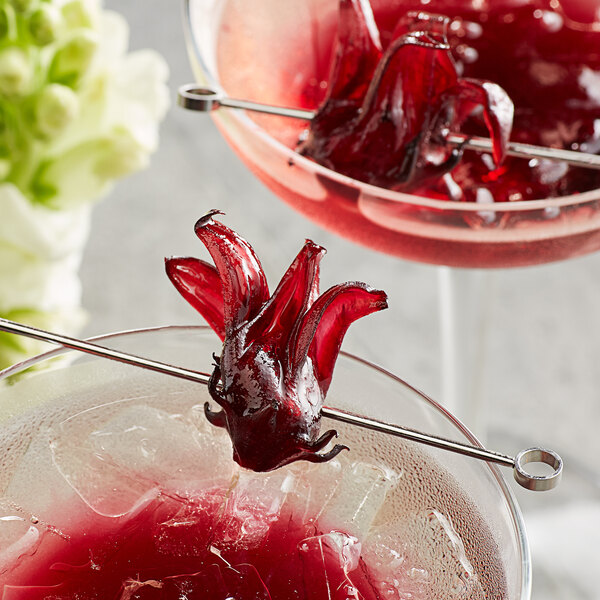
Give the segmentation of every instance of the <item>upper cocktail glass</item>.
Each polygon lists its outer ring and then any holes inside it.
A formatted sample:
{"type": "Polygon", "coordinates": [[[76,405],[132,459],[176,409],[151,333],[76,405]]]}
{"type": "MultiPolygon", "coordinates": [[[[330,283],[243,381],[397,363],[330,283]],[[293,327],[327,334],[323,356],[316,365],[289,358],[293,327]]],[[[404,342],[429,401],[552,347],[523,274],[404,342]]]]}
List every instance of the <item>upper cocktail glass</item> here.
{"type": "MultiPolygon", "coordinates": [[[[405,185],[396,185],[396,191],[361,181],[356,169],[348,169],[338,157],[333,162],[315,152],[307,152],[332,169],[296,153],[307,126],[305,122],[277,117],[222,110],[214,118],[225,136],[252,171],[288,203],[320,225],[374,249],[413,260],[453,266],[493,267],[545,263],[593,251],[600,247],[598,173],[553,162],[508,158],[496,169],[491,156],[467,151],[455,167],[424,185],[412,185],[407,195],[405,185]]],[[[600,33],[592,2],[491,2],[389,2],[373,0],[372,7],[384,54],[401,18],[414,9],[447,15],[445,31],[458,82],[488,80],[504,89],[516,107],[511,140],[593,152],[597,141],[596,118],[600,115],[594,76],[599,67],[594,52],[600,33]]],[[[223,90],[229,96],[285,106],[317,109],[330,92],[330,70],[338,32],[338,0],[324,0],[292,4],[261,0],[248,12],[240,1],[190,0],[188,6],[191,56],[199,79],[223,90]]],[[[472,95],[468,100],[473,104],[463,132],[490,135],[490,128],[482,127],[472,95]]],[[[370,81],[369,68],[361,65],[370,81]]]]}

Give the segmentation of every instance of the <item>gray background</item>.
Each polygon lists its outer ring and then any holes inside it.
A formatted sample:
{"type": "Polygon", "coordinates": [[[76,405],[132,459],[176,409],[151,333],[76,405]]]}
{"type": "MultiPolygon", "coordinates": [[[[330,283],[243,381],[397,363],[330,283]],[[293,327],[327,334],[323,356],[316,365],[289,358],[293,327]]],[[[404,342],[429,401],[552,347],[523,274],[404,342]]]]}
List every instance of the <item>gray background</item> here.
{"type": "MultiPolygon", "coordinates": [[[[131,25],[131,48],[151,47],[159,51],[170,65],[173,104],[162,126],[160,147],[148,170],[122,181],[94,210],[91,235],[81,270],[84,289],[84,306],[89,316],[85,336],[132,328],[171,324],[198,324],[201,319],[177,294],[162,271],[165,255],[206,255],[192,229],[197,218],[214,206],[228,213],[224,222],[250,240],[261,258],[269,281],[274,285],[307,237],[329,249],[322,263],[322,288],[345,280],[362,280],[389,292],[390,309],[362,320],[351,327],[343,347],[390,370],[436,399],[441,394],[437,268],[384,256],[341,239],[313,225],[281,202],[245,169],[218,134],[209,118],[179,109],[174,102],[177,86],[193,80],[183,41],[180,4],[171,0],[112,0],[105,4],[123,14],[131,25]]],[[[546,266],[494,271],[491,278],[493,301],[488,305],[486,349],[482,383],[494,432],[512,433],[517,439],[496,436],[503,452],[515,452],[527,444],[546,444],[567,456],[576,455],[590,468],[600,473],[596,463],[600,448],[596,429],[600,413],[598,356],[600,352],[600,254],[546,266]]],[[[576,489],[581,498],[596,496],[586,481],[568,479],[562,491],[548,498],[519,492],[519,500],[537,511],[576,489]]],[[[595,512],[585,534],[590,536],[599,521],[595,512]]],[[[591,556],[598,558],[597,541],[588,540],[591,556]]]]}

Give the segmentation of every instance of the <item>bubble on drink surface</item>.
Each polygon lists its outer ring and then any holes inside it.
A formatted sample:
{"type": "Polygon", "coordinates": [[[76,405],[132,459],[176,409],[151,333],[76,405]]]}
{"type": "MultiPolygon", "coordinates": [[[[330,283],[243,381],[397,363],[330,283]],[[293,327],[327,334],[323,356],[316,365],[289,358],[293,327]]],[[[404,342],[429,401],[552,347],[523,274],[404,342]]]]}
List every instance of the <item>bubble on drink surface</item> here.
{"type": "Polygon", "coordinates": [[[432,589],[441,597],[450,600],[484,600],[486,595],[477,574],[466,553],[464,543],[447,516],[436,510],[431,509],[409,514],[403,522],[396,522],[393,526],[385,525],[373,529],[363,544],[363,557],[375,574],[376,581],[381,593],[394,594],[401,598],[410,595],[416,598],[426,598],[432,589]]]}

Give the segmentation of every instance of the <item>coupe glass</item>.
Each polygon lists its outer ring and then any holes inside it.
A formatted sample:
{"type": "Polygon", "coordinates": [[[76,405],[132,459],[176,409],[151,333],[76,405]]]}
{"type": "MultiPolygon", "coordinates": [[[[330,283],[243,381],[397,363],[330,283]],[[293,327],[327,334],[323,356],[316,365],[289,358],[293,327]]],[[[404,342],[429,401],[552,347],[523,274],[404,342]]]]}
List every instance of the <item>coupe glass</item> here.
{"type": "MultiPolygon", "coordinates": [[[[356,243],[404,259],[438,265],[441,315],[442,402],[483,439],[486,431],[485,406],[481,399],[481,365],[484,344],[481,336],[489,309],[491,269],[543,264],[593,252],[600,248],[599,190],[557,198],[485,204],[431,199],[383,189],[348,178],[297,154],[294,149],[306,123],[293,119],[221,108],[212,115],[219,129],[250,170],[283,200],[312,221],[356,243]]],[[[250,11],[243,0],[185,0],[185,22],[190,57],[198,83],[220,90],[231,97],[283,106],[315,109],[316,99],[305,97],[306,81],[326,81],[333,28],[336,22],[338,0],[309,0],[302,2],[254,1],[250,11]]],[[[387,0],[371,0],[375,11],[387,0]]]]}
{"type": "MultiPolygon", "coordinates": [[[[441,574],[437,597],[526,599],[530,597],[530,563],[528,546],[519,509],[496,466],[387,436],[335,423],[341,438],[351,449],[334,462],[321,465],[297,463],[266,475],[235,471],[228,439],[224,431],[208,425],[201,410],[208,396],[206,387],[60,348],[0,372],[0,588],[19,597],[23,574],[45,550],[44,541],[61,536],[68,543],[77,539],[81,523],[107,523],[127,519],[156,488],[171,491],[166,497],[185,499],[196,486],[210,486],[219,478],[227,480],[231,493],[261,484],[255,501],[280,506],[269,494],[287,494],[287,500],[305,489],[304,478],[321,473],[310,493],[316,497],[328,486],[335,489],[323,508],[332,507],[337,527],[362,537],[363,553],[371,550],[380,562],[395,560],[396,576],[417,597],[433,597],[426,587],[436,574],[423,567],[436,559],[441,574]],[[424,563],[406,566],[402,561],[413,555],[424,563]]],[[[396,377],[348,354],[341,354],[328,397],[328,405],[356,412],[368,412],[371,417],[397,422],[460,441],[476,444],[474,437],[444,409],[396,377]]],[[[211,354],[222,345],[210,329],[202,327],[167,327],[112,334],[95,339],[106,346],[189,368],[211,371],[211,354]]],[[[132,564],[132,577],[142,577],[132,564]]],[[[95,560],[94,569],[102,569],[102,561],[95,560]]]]}
{"type": "MultiPolygon", "coordinates": [[[[216,123],[227,140],[256,176],[299,212],[324,227],[352,241],[400,258],[439,265],[467,268],[513,267],[546,263],[589,253],[600,248],[599,190],[557,198],[484,204],[431,199],[383,189],[357,181],[317,164],[293,151],[307,122],[281,117],[223,109],[213,114],[216,123]]],[[[186,0],[186,24],[192,65],[198,81],[236,98],[282,106],[316,109],[315,99],[306,97],[307,82],[326,80],[333,33],[336,24],[338,0],[308,0],[304,2],[280,2],[276,0],[258,0],[249,11],[244,0],[186,0]]],[[[372,0],[374,11],[387,0],[372,0]]]]}

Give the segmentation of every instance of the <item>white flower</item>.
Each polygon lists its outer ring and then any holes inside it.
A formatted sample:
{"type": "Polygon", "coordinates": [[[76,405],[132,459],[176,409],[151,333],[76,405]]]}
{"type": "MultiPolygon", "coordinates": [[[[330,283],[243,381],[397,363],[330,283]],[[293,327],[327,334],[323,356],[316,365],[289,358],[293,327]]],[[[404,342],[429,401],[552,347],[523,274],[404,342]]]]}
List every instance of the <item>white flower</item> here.
{"type": "MultiPolygon", "coordinates": [[[[22,253],[49,261],[61,260],[73,252],[79,252],[83,247],[88,235],[90,208],[86,206],[70,211],[55,211],[40,205],[32,204],[13,183],[0,184],[0,245],[18,249],[22,253]]],[[[4,280],[0,286],[0,298],[8,284],[4,280]]]]}
{"type": "Polygon", "coordinates": [[[69,211],[55,211],[42,206],[33,206],[12,184],[2,184],[0,188],[0,207],[3,217],[0,222],[0,314],[23,309],[57,312],[64,309],[72,310],[79,306],[81,293],[78,271],[81,255],[89,231],[90,207],[84,207],[69,211]]]}
{"type": "MultiPolygon", "coordinates": [[[[78,271],[81,255],[88,234],[91,208],[86,206],[70,211],[57,211],[41,206],[32,205],[13,184],[0,184],[0,191],[0,290],[0,316],[48,329],[74,334],[84,322],[85,314],[81,307],[81,287],[78,271]]],[[[21,340],[7,334],[0,334],[0,370],[27,356],[44,350],[47,346],[39,342],[21,340]]]]}
{"type": "MultiPolygon", "coordinates": [[[[149,49],[128,53],[129,31],[126,21],[116,13],[104,10],[98,0],[13,0],[12,4],[0,7],[0,35],[2,43],[0,54],[0,315],[51,329],[73,333],[82,322],[81,293],[78,269],[89,226],[91,204],[107,193],[118,179],[146,167],[151,153],[157,149],[159,125],[169,106],[168,67],[160,55],[149,49]]],[[[38,346],[6,334],[0,334],[0,369],[38,346]]]]}
{"type": "Polygon", "coordinates": [[[72,208],[79,204],[96,200],[109,191],[114,180],[145,168],[149,162],[149,155],[156,150],[158,143],[158,127],[169,106],[169,95],[167,86],[168,68],[163,59],[154,51],[142,50],[127,54],[129,31],[126,21],[116,13],[107,10],[98,17],[99,42],[94,56],[77,91],[79,102],[79,114],[52,142],[45,157],[40,163],[31,183],[31,190],[36,200],[56,209],[72,208]]]}

